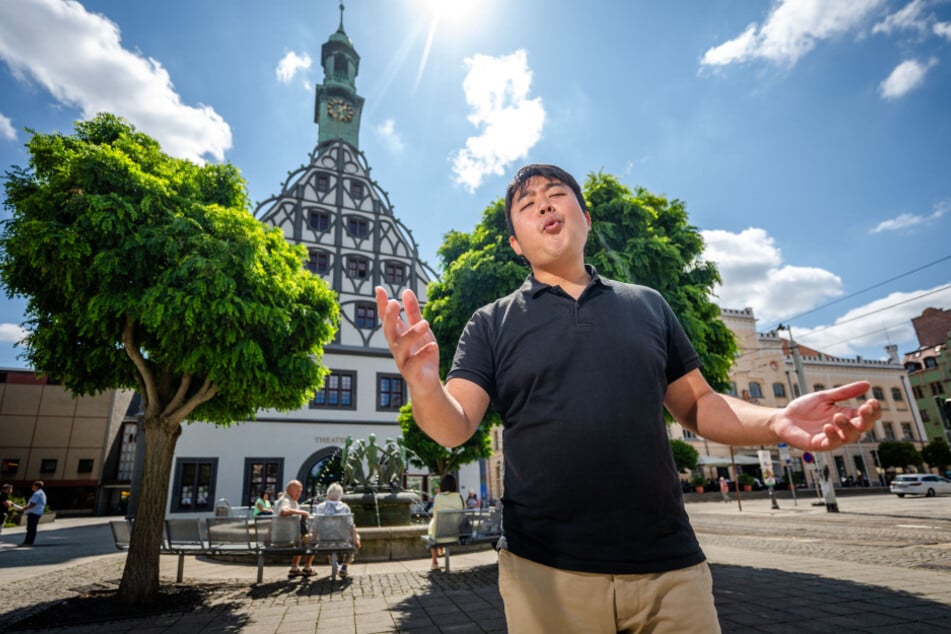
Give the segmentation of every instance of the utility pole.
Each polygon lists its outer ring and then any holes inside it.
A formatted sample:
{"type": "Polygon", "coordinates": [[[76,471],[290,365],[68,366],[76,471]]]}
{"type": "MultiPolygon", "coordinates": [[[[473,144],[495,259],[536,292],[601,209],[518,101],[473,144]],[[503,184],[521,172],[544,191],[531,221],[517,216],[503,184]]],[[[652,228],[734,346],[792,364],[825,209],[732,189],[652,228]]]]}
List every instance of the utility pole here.
{"type": "MultiPolygon", "coordinates": [[[[833,484],[829,479],[830,471],[824,454],[820,452],[815,452],[816,467],[822,493],[826,506],[827,512],[839,512],[833,484]]],[[[807,387],[798,344],[794,340],[790,325],[784,326],[780,325],[777,329],[786,329],[789,334],[789,340],[798,382],[800,387],[800,395],[806,395],[807,387]]]]}

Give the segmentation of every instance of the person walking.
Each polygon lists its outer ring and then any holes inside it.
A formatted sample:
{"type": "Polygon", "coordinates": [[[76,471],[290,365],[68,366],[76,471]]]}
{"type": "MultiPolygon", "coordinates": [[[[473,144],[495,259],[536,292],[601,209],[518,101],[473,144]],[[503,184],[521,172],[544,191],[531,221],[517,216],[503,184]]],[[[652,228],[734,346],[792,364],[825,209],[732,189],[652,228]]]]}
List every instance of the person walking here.
{"type": "Polygon", "coordinates": [[[729,481],[725,477],[721,476],[719,479],[719,486],[722,498],[724,502],[730,502],[729,489],[729,481]]]}
{"type": "Polygon", "coordinates": [[[709,567],[688,519],[664,421],[664,407],[686,430],[724,444],[787,444],[808,451],[826,451],[857,440],[881,415],[878,400],[868,399],[858,409],[836,404],[865,394],[870,384],[863,381],[800,396],[783,408],[767,408],[714,392],[701,374],[699,357],[667,302],[653,289],[603,278],[583,258],[592,219],[576,179],[558,166],[533,164],[520,169],[506,190],[504,206],[511,248],[526,259],[532,271],[520,289],[476,311],[464,329],[444,384],[439,377],[439,348],[413,292],[404,290],[399,301],[389,298],[382,286],[376,289],[378,312],[392,355],[408,387],[415,420],[423,431],[444,447],[457,447],[473,434],[491,403],[504,424],[503,536],[499,543],[499,584],[509,631],[617,632],[622,631],[720,632],[709,567]],[[579,500],[598,513],[583,513],[564,500],[579,500]],[[613,486],[591,486],[592,475],[613,486]]]}
{"type": "Polygon", "coordinates": [[[44,482],[41,480],[35,480],[32,485],[33,493],[23,511],[27,518],[27,527],[24,541],[20,546],[28,546],[33,545],[36,537],[38,524],[45,510],[47,503],[47,498],[44,488],[44,482]]]}

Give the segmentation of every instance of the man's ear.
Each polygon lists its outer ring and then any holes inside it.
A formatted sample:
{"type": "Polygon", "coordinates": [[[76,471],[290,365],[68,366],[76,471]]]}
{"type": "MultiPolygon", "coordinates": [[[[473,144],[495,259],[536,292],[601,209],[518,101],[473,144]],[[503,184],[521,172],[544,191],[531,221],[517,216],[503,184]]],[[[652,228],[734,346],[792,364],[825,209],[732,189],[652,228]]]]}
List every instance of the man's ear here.
{"type": "Polygon", "coordinates": [[[589,231],[592,227],[592,223],[590,214],[588,211],[584,211],[584,216],[586,220],[589,231]]]}
{"type": "Polygon", "coordinates": [[[510,235],[509,242],[510,246],[517,255],[522,256],[523,254],[520,246],[517,239],[514,235],[510,235]]]}

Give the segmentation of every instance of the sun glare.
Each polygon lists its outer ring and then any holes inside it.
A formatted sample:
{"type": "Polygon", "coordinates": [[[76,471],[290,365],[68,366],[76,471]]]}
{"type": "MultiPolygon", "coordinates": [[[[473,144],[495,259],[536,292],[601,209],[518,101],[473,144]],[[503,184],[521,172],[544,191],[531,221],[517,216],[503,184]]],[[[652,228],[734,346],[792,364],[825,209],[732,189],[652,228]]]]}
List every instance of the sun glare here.
{"type": "Polygon", "coordinates": [[[443,20],[452,23],[457,23],[474,16],[480,3],[479,0],[420,0],[434,19],[443,20]]]}

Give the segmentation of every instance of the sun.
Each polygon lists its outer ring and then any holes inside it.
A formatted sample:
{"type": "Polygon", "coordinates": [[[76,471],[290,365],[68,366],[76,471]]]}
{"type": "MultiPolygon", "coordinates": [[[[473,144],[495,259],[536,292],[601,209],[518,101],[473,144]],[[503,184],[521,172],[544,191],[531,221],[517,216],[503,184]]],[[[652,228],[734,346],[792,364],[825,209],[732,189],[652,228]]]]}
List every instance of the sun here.
{"type": "Polygon", "coordinates": [[[479,0],[420,0],[420,4],[424,5],[434,20],[444,20],[451,23],[459,23],[473,16],[480,4],[479,0]]]}

